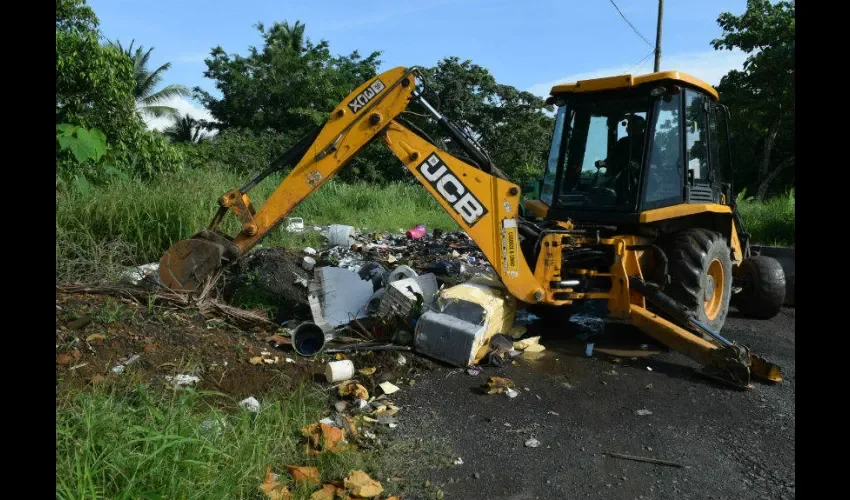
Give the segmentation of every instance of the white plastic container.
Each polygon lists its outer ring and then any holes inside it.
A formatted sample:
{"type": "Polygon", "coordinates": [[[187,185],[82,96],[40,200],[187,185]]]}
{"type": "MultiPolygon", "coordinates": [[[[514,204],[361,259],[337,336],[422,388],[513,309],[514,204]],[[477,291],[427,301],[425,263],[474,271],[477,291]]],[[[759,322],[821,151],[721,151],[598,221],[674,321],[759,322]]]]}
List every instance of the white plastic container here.
{"type": "Polygon", "coordinates": [[[333,247],[336,246],[342,246],[348,248],[353,243],[354,229],[352,226],[344,225],[330,225],[328,232],[329,246],[333,247]]]}
{"type": "Polygon", "coordinates": [[[406,265],[399,265],[390,272],[387,276],[386,280],[385,285],[400,280],[408,278],[415,278],[419,276],[418,273],[408,266],[406,265]]]}
{"type": "Polygon", "coordinates": [[[303,218],[296,217],[292,217],[287,219],[286,231],[291,232],[302,232],[304,229],[304,223],[303,218]]]}
{"type": "Polygon", "coordinates": [[[332,361],[327,363],[325,369],[325,375],[328,382],[331,383],[348,380],[354,376],[354,366],[352,361],[348,360],[342,360],[338,361],[332,361]]]}
{"type": "Polygon", "coordinates": [[[313,258],[308,256],[305,256],[302,261],[302,268],[306,270],[307,271],[311,271],[315,265],[317,261],[313,258]]]}

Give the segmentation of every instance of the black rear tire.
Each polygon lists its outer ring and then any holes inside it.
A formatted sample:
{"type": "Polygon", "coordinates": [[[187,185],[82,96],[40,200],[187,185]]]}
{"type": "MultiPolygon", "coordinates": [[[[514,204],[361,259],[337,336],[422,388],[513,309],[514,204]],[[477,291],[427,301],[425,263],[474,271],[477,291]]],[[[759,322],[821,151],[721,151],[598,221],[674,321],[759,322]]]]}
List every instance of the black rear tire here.
{"type": "Polygon", "coordinates": [[[784,271],[780,263],[773,258],[759,255],[744,259],[737,270],[736,277],[741,283],[742,291],[735,295],[733,303],[741,313],[747,316],[759,319],[771,319],[779,313],[785,300],[786,288],[786,279],[784,271]]]}
{"type": "Polygon", "coordinates": [[[724,324],[728,313],[732,288],[732,266],[730,249],[725,239],[721,234],[702,228],[692,228],[674,234],[667,246],[668,270],[671,280],[664,292],[694,313],[695,318],[716,332],[720,331],[724,324]]]}

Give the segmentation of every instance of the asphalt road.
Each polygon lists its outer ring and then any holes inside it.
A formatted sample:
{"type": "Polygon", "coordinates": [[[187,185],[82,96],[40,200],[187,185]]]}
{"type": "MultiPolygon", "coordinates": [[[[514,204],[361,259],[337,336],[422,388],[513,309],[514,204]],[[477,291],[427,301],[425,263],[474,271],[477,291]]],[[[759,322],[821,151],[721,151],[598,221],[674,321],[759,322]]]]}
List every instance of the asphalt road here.
{"type": "MultiPolygon", "coordinates": [[[[421,479],[441,488],[446,499],[534,499],[565,498],[634,499],[786,499],[795,497],[795,309],[785,309],[769,322],[730,316],[722,333],[782,367],[784,381],[773,386],[757,382],[746,392],[725,387],[694,372],[697,364],[677,353],[664,350],[645,357],[613,356],[596,351],[592,357],[585,357],[585,341],[574,337],[585,330],[573,324],[568,334],[534,324],[531,331],[543,333],[544,355],[535,361],[520,358],[518,365],[486,369],[474,377],[457,368],[444,367],[418,377],[414,386],[406,387],[393,398],[400,407],[398,433],[407,438],[444,441],[464,463],[424,472],[421,479]],[[476,391],[492,374],[512,378],[521,394],[512,399],[503,394],[485,395],[476,391]],[[610,452],[676,462],[681,468],[610,457],[610,452]],[[540,442],[536,448],[524,445],[532,437],[540,442]],[[638,415],[637,410],[649,410],[652,414],[638,415]]],[[[590,337],[596,349],[610,347],[635,349],[652,341],[638,332],[622,329],[590,337]]]]}

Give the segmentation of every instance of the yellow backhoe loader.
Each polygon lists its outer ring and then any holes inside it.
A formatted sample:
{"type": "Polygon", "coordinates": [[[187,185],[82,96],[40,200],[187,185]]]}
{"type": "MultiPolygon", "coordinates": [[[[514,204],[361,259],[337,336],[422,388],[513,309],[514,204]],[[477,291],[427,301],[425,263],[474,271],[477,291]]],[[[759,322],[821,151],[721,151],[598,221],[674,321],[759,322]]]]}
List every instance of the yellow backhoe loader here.
{"type": "Polygon", "coordinates": [[[368,144],[378,137],[465,231],[474,240],[514,297],[540,311],[569,313],[587,301],[605,301],[609,317],[632,324],[659,341],[701,363],[706,374],[737,387],[749,387],[751,375],[773,383],[781,380],[780,368],[719,335],[734,293],[739,310],[763,319],[777,314],[785,296],[784,274],[778,261],[751,254],[733,198],[725,107],[718,104],[718,93],[706,83],[677,71],[637,76],[624,75],[555,86],[547,102],[557,106],[554,134],[539,199],[526,200],[520,216],[520,189],[490,159],[471,136],[438,113],[420,94],[421,76],[417,68],[397,67],[365,82],[329,113],[327,121],[244,186],[224,194],[218,201],[220,208],[207,229],[172,246],[160,261],[160,280],[170,289],[192,292],[223,267],[240,258],[286,218],[295,207],[343,168],[368,144]],[[451,155],[434,144],[428,136],[400,116],[413,100],[419,103],[466,154],[451,155]],[[292,170],[257,211],[247,192],[269,174],[289,166],[292,170]],[[241,230],[234,238],[219,232],[219,224],[230,210],[241,223],[241,230]]]}

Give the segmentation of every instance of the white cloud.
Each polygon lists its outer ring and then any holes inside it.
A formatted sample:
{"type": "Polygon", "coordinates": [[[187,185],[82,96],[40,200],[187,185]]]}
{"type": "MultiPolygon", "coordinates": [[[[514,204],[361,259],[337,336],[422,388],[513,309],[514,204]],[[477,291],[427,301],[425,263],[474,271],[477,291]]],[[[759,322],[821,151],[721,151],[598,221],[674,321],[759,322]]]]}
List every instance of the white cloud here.
{"type": "MultiPolygon", "coordinates": [[[[191,117],[200,120],[215,121],[209,110],[201,106],[195,104],[182,97],[172,97],[162,102],[161,105],[168,106],[176,109],[182,115],[186,114],[191,117]]],[[[173,119],[166,117],[161,117],[157,118],[144,115],[143,116],[149,129],[155,129],[161,131],[173,123],[173,119]]]]}
{"type": "MultiPolygon", "coordinates": [[[[712,85],[718,85],[722,77],[733,69],[741,69],[748,55],[740,51],[718,51],[712,50],[698,53],[683,53],[666,57],[662,51],[661,71],[674,70],[683,72],[703,80],[712,85]]],[[[654,61],[654,57],[650,57],[638,65],[612,67],[581,73],[571,74],[557,80],[532,85],[527,91],[543,97],[548,96],[552,86],[563,83],[571,83],[582,80],[626,74],[640,75],[652,72],[654,61]]]]}

